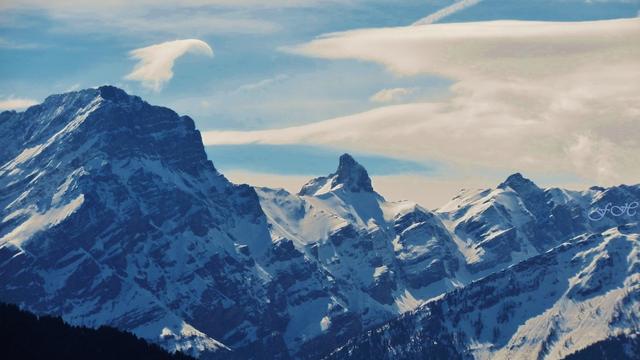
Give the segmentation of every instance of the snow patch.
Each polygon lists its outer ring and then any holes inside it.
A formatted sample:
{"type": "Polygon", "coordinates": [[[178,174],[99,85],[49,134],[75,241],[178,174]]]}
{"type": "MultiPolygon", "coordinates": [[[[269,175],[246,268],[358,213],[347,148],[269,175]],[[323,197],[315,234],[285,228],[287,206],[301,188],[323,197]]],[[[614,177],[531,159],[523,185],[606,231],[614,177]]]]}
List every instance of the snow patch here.
{"type": "MultiPolygon", "coordinates": [[[[7,243],[11,243],[19,247],[34,235],[39,232],[47,229],[60,223],[79,208],[84,203],[84,194],[80,195],[64,206],[52,208],[43,213],[32,212],[30,217],[8,234],[0,239],[0,245],[7,243]]],[[[24,214],[24,210],[20,210],[9,215],[3,219],[3,222],[24,214]]]]}
{"type": "Polygon", "coordinates": [[[331,325],[331,319],[327,316],[326,316],[322,318],[320,322],[321,329],[323,332],[328,330],[331,325]]]}
{"type": "Polygon", "coordinates": [[[161,332],[160,337],[161,342],[170,343],[170,347],[175,351],[180,351],[188,354],[197,355],[202,352],[223,349],[230,350],[227,346],[203,333],[187,323],[183,321],[179,328],[180,329],[172,329],[168,327],[164,327],[161,332]]]}

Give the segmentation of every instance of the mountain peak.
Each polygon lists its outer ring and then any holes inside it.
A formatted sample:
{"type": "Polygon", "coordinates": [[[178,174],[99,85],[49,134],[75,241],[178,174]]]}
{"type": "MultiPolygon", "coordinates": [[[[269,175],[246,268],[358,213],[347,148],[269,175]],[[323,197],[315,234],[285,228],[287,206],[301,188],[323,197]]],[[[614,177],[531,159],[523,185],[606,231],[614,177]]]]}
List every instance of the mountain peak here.
{"type": "Polygon", "coordinates": [[[349,166],[357,163],[353,157],[349,154],[347,153],[343,153],[339,158],[339,167],[342,166],[349,166]]]}
{"type": "Polygon", "coordinates": [[[504,189],[509,187],[517,191],[519,187],[528,186],[533,186],[537,187],[537,185],[532,181],[528,179],[518,172],[514,174],[509,175],[506,180],[501,183],[497,188],[504,189]]]}
{"type": "Polygon", "coordinates": [[[373,193],[374,191],[368,174],[365,168],[360,164],[350,155],[346,153],[340,156],[337,171],[329,175],[313,179],[303,186],[298,195],[317,195],[334,190],[343,189],[350,192],[366,192],[373,193]]]}
{"type": "Polygon", "coordinates": [[[22,147],[40,149],[30,157],[16,159],[16,166],[20,168],[27,166],[27,162],[42,166],[61,154],[74,154],[75,161],[79,162],[83,159],[102,157],[111,161],[136,158],[151,161],[161,161],[176,169],[192,174],[200,174],[203,168],[215,169],[207,159],[199,132],[195,127],[194,121],[187,116],[180,116],[172,110],[164,107],[151,105],[144,101],[140,97],[128,94],[115,86],[106,85],[95,88],[91,88],[48,96],[42,104],[36,105],[21,113],[17,113],[11,120],[1,121],[6,129],[16,129],[12,131],[3,131],[0,137],[0,144],[7,144],[11,151],[0,154],[0,162],[5,163],[17,157],[22,147]],[[27,126],[30,131],[18,131],[27,126]]]}
{"type": "Polygon", "coordinates": [[[98,90],[101,97],[106,100],[110,100],[115,102],[128,100],[131,96],[121,89],[111,85],[99,86],[98,90]]]}
{"type": "Polygon", "coordinates": [[[541,190],[534,182],[529,179],[525,177],[520,173],[515,173],[510,175],[507,179],[498,186],[498,188],[503,189],[510,188],[519,193],[524,192],[528,192],[537,190],[541,190]]]}
{"type": "Polygon", "coordinates": [[[117,87],[110,85],[104,85],[99,87],[89,88],[57,94],[50,95],[40,104],[36,105],[37,109],[31,111],[45,111],[50,110],[54,112],[58,110],[57,116],[50,114],[44,114],[42,118],[49,118],[49,120],[70,120],[74,117],[70,115],[79,110],[97,102],[108,103],[121,107],[130,107],[132,106],[139,107],[146,103],[140,97],[128,94],[123,90],[117,87]],[[58,111],[70,110],[70,113],[65,115],[58,111]]]}
{"type": "Polygon", "coordinates": [[[340,156],[338,168],[332,181],[332,188],[341,185],[348,190],[352,192],[373,192],[373,188],[368,174],[365,168],[360,164],[349,154],[346,153],[340,156]]]}

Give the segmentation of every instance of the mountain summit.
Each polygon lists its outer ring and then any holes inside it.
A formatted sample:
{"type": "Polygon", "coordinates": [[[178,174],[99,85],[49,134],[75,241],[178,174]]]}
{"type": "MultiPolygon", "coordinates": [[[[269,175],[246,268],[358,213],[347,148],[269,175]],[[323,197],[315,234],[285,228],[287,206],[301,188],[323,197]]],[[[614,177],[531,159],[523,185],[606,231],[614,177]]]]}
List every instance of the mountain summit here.
{"type": "Polygon", "coordinates": [[[525,177],[520,173],[516,173],[511,175],[503,182],[497,187],[500,189],[505,189],[510,188],[518,193],[522,194],[526,194],[538,192],[541,192],[541,190],[534,182],[529,179],[525,177]]]}
{"type": "Polygon", "coordinates": [[[374,192],[373,188],[371,184],[371,180],[365,168],[360,164],[349,154],[346,153],[340,156],[338,168],[332,181],[332,187],[337,187],[341,185],[346,189],[352,192],[374,192]]]}
{"type": "Polygon", "coordinates": [[[313,179],[303,186],[299,193],[300,196],[309,195],[319,195],[331,191],[341,190],[354,193],[374,193],[370,178],[366,169],[360,164],[350,155],[346,153],[339,157],[339,164],[336,172],[324,177],[320,177],[313,179]]]}
{"type": "Polygon", "coordinates": [[[63,153],[66,160],[85,165],[91,159],[95,165],[97,160],[129,160],[133,158],[162,162],[192,175],[200,176],[215,170],[206,156],[199,131],[195,129],[194,121],[187,116],[179,116],[171,109],[150,105],[138,97],[129,95],[121,89],[111,86],[94,88],[47,97],[42,104],[31,107],[22,113],[3,113],[0,117],[0,141],[4,149],[0,154],[0,174],[45,170],[39,165],[48,166],[59,161],[63,153]]]}

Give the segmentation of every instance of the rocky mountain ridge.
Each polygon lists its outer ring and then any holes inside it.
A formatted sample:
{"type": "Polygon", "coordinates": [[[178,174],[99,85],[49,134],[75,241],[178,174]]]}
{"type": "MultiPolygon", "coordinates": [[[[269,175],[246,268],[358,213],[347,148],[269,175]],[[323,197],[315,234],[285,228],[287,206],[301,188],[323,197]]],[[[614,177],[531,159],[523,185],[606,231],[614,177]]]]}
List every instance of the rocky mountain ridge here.
{"type": "MultiPolygon", "coordinates": [[[[420,313],[438,298],[469,297],[475,284],[497,278],[513,264],[531,264],[532,272],[542,271],[535,261],[549,252],[591,236],[593,250],[610,240],[613,231],[631,244],[637,231],[632,214],[605,214],[597,221],[590,220],[592,209],[640,198],[640,186],[622,186],[577,192],[560,189],[543,189],[516,173],[492,190],[465,191],[435,212],[411,202],[390,202],[375,191],[366,169],[348,154],[341,156],[335,173],[309,181],[296,195],[283,190],[231,184],[206,157],[200,135],[192,119],[150,104],[115,87],[105,86],[50,97],[22,113],[2,112],[0,120],[0,300],[15,303],[36,313],[59,315],[70,323],[89,326],[109,325],[127,330],[172,350],[181,350],[202,358],[320,358],[369,329],[408,313],[420,313]]],[[[477,357],[498,353],[510,341],[504,333],[493,338],[481,332],[484,351],[469,350],[478,344],[464,341],[443,342],[451,352],[477,357]]],[[[629,267],[621,286],[635,295],[636,265],[629,267]]],[[[622,246],[617,258],[637,256],[634,246],[622,246]]],[[[596,279],[608,276],[598,260],[590,276],[596,279]]],[[[638,315],[635,303],[614,303],[638,315]]],[[[612,333],[603,330],[588,341],[601,341],[612,333]]],[[[585,262],[574,266],[578,274],[594,264],[585,262]]],[[[450,322],[445,337],[460,336],[450,322]]],[[[570,278],[556,277],[557,282],[566,283],[570,278]]],[[[464,330],[465,340],[475,338],[464,330]]]]}

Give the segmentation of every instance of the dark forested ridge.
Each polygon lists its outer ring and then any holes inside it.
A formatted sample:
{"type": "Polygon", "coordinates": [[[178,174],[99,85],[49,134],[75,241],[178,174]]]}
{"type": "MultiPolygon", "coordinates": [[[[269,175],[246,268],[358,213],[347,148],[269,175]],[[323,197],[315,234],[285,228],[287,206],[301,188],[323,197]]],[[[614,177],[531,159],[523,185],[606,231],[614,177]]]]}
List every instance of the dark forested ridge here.
{"type": "Polygon", "coordinates": [[[640,358],[640,337],[637,333],[632,335],[620,335],[597,342],[564,358],[564,360],[604,360],[608,359],[615,360],[631,360],[640,358]]]}
{"type": "Polygon", "coordinates": [[[0,345],[2,349],[1,357],[6,360],[53,359],[60,359],[71,360],[75,359],[112,360],[134,359],[139,360],[149,359],[158,360],[188,360],[193,358],[180,353],[170,354],[156,345],[150,344],[127,332],[123,332],[114,328],[104,326],[97,329],[82,327],[76,327],[66,324],[60,317],[44,316],[37,316],[31,313],[21,310],[16,305],[0,303],[0,345]]]}

